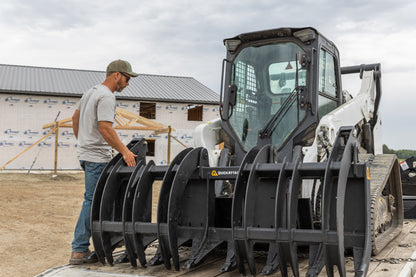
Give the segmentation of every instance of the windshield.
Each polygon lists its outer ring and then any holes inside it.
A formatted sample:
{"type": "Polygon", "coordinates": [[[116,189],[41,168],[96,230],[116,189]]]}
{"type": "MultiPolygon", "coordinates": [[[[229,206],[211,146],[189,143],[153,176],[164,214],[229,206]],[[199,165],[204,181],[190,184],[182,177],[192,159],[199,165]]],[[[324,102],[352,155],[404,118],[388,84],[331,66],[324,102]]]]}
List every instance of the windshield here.
{"type": "Polygon", "coordinates": [[[270,128],[273,146],[280,147],[285,140],[292,132],[303,118],[305,114],[304,110],[299,110],[296,86],[306,86],[306,70],[300,68],[299,58],[304,52],[297,44],[289,42],[284,43],[273,44],[256,47],[248,47],[242,50],[235,59],[232,65],[232,84],[237,85],[237,99],[231,115],[229,121],[243,148],[247,151],[257,144],[257,139],[259,135],[259,131],[266,127],[270,128]],[[298,68],[298,74],[295,73],[298,68]]]}

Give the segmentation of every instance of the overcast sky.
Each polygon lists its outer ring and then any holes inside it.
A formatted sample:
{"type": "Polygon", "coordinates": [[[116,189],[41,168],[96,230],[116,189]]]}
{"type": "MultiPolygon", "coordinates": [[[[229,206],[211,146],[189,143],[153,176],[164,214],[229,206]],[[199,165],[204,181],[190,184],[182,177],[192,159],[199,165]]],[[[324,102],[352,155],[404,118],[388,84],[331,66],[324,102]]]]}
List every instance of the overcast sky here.
{"type": "MultiPolygon", "coordinates": [[[[264,0],[156,0],[148,1],[126,0],[122,1],[46,0],[0,0],[0,64],[7,64],[93,70],[104,70],[110,61],[120,58],[130,61],[134,71],[141,73],[193,77],[218,93],[220,86],[221,64],[225,54],[223,39],[247,32],[283,27],[313,26],[336,44],[340,52],[342,66],[381,62],[382,66],[383,97],[381,106],[384,143],[394,149],[416,149],[415,99],[416,87],[413,82],[416,78],[416,57],[414,53],[416,46],[416,0],[345,1],[317,0],[268,1],[264,0]]],[[[356,77],[356,84],[352,84],[351,78],[344,82],[344,88],[354,95],[360,80],[356,77]]]]}

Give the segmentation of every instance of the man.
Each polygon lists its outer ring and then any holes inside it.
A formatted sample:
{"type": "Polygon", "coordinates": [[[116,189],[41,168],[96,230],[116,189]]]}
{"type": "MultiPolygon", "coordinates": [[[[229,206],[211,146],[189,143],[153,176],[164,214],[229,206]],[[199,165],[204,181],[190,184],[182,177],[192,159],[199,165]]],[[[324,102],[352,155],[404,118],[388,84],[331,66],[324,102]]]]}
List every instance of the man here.
{"type": "Polygon", "coordinates": [[[85,189],[83,205],[75,229],[71,255],[70,264],[80,264],[94,262],[98,261],[96,255],[92,254],[89,249],[89,242],[91,235],[90,222],[91,204],[96,184],[101,173],[112,157],[112,147],[119,152],[128,166],[135,166],[136,162],[135,159],[136,155],[131,152],[121,141],[113,127],[116,109],[115,91],[120,92],[127,86],[130,78],[139,76],[133,72],[129,62],[121,60],[117,60],[110,63],[107,68],[107,76],[103,83],[95,86],[86,92],[82,97],[72,117],[74,134],[78,140],[78,148],[77,153],[81,166],[85,173],[85,189]]]}

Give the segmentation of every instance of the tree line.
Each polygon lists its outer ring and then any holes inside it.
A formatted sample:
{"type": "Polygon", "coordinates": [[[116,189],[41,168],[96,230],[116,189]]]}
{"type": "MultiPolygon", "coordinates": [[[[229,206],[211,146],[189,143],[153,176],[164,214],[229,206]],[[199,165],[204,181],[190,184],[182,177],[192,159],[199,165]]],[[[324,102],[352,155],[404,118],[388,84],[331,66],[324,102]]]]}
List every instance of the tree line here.
{"type": "Polygon", "coordinates": [[[386,154],[396,154],[399,160],[400,159],[405,159],[409,158],[413,156],[416,156],[416,150],[411,150],[407,149],[397,150],[389,149],[387,145],[383,144],[383,153],[386,154]]]}

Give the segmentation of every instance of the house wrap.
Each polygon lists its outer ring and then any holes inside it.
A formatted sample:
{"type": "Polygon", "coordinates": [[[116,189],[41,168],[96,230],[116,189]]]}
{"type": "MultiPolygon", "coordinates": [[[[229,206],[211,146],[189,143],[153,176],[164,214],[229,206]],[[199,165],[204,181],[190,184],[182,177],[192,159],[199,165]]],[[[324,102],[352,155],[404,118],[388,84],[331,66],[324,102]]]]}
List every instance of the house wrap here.
{"type": "MultiPolygon", "coordinates": [[[[102,71],[95,71],[8,65],[0,65],[0,109],[2,113],[0,123],[0,167],[48,133],[50,129],[41,129],[45,124],[72,117],[78,102],[83,93],[93,86],[103,82],[106,73],[102,71]]],[[[193,132],[195,127],[202,123],[219,117],[219,111],[218,106],[219,98],[218,94],[191,77],[182,77],[141,74],[137,77],[131,79],[127,88],[120,93],[115,92],[117,107],[156,121],[164,125],[171,126],[175,131],[171,134],[187,147],[193,147],[193,132]]],[[[54,169],[55,134],[52,134],[5,167],[5,169],[36,169],[54,169]]],[[[156,164],[167,164],[167,133],[155,135],[153,131],[131,130],[124,130],[116,129],[120,139],[126,144],[134,138],[143,138],[148,141],[149,149],[147,159],[154,160],[156,164]]],[[[60,128],[58,135],[58,169],[81,169],[76,154],[77,143],[72,128],[60,128]]],[[[185,147],[171,139],[171,157],[175,157],[185,147]]]]}

